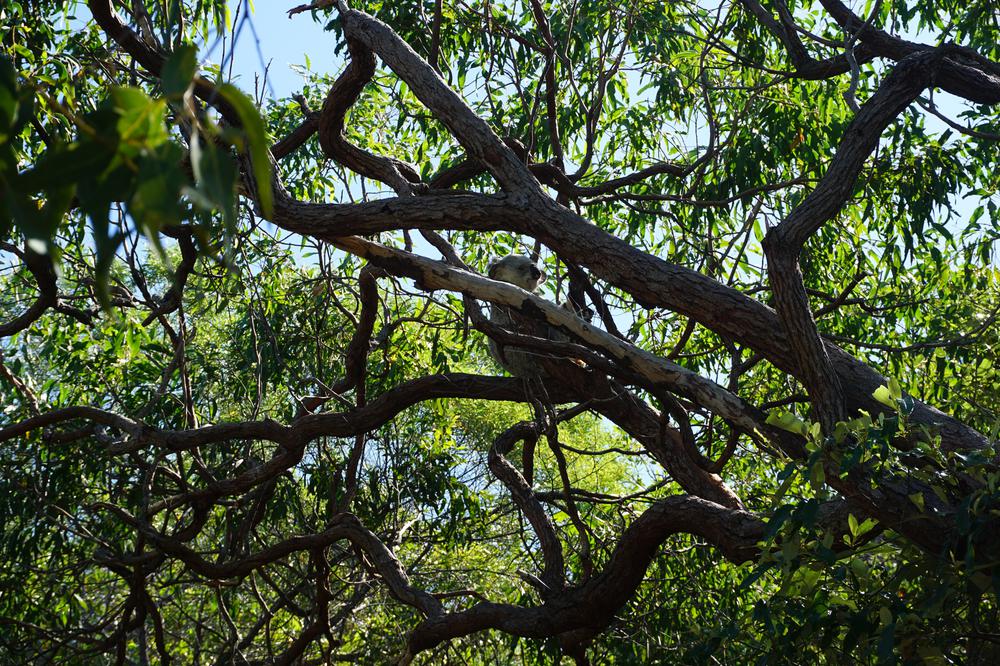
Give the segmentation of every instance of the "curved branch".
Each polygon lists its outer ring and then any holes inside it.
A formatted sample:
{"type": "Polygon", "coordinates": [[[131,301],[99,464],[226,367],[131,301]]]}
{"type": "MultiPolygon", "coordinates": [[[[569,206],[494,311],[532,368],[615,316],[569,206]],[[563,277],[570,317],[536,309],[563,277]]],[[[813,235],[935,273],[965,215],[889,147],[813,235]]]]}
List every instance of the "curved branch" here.
{"type": "Polygon", "coordinates": [[[598,631],[608,625],[619,610],[634,594],[662,543],[675,534],[684,533],[700,536],[721,550],[724,556],[736,563],[745,562],[756,556],[758,542],[764,535],[764,523],[750,513],[724,507],[702,499],[689,496],[675,496],[660,501],[650,507],[626,529],[603,571],[582,586],[560,594],[538,607],[525,607],[487,602],[479,603],[467,610],[426,619],[411,632],[403,662],[450,639],[489,629],[498,629],[514,635],[539,638],[552,637],[578,630],[598,631]]]}
{"type": "MultiPolygon", "coordinates": [[[[483,376],[459,373],[428,376],[406,382],[383,394],[363,407],[349,412],[313,414],[302,416],[286,426],[271,420],[224,423],[186,430],[168,431],[155,428],[99,408],[79,406],[54,410],[0,429],[0,443],[21,436],[37,429],[83,419],[118,429],[130,435],[130,440],[112,444],[108,449],[108,454],[117,455],[138,450],[147,445],[160,446],[171,451],[183,451],[218,442],[235,439],[256,439],[280,443],[311,439],[322,436],[343,437],[374,429],[391,419],[406,408],[425,400],[445,398],[461,398],[524,402],[527,398],[522,381],[512,378],[483,376]]],[[[557,394],[554,399],[568,401],[569,395],[557,394]]]]}
{"type": "MultiPolygon", "coordinates": [[[[158,77],[168,56],[151,47],[134,31],[124,23],[113,7],[110,0],[88,0],[87,4],[94,18],[103,31],[146,70],[158,77]]],[[[239,115],[226,100],[216,93],[214,85],[203,77],[196,75],[193,83],[195,95],[218,110],[229,123],[238,127],[242,125],[239,115]]]]}
{"type": "Polygon", "coordinates": [[[255,570],[300,551],[321,549],[345,538],[368,555],[395,598],[419,610],[426,616],[432,618],[443,614],[442,606],[436,598],[424,591],[410,585],[409,578],[396,557],[375,534],[363,526],[355,515],[344,513],[338,514],[325,531],[315,534],[293,537],[239,560],[222,563],[210,562],[177,539],[164,535],[118,506],[100,502],[93,507],[109,511],[136,529],[153,545],[164,553],[177,558],[193,571],[209,579],[216,580],[244,577],[255,570]]]}
{"type": "Polygon", "coordinates": [[[73,420],[82,419],[117,429],[135,436],[139,436],[149,428],[141,423],[99,408],[84,406],[74,406],[48,411],[0,429],[0,443],[24,435],[34,430],[64,423],[73,420]]]}
{"type": "Polygon", "coordinates": [[[775,305],[800,369],[800,376],[818,412],[820,421],[827,432],[846,417],[842,386],[813,317],[798,262],[805,242],[826,222],[839,212],[850,196],[864,163],[874,150],[883,132],[919,95],[934,79],[944,56],[944,50],[927,53],[917,53],[901,62],[886,78],[875,94],[863,105],[848,128],[827,172],[817,186],[783,222],[770,230],[763,242],[772,284],[775,305]]]}
{"type": "MultiPolygon", "coordinates": [[[[794,70],[790,75],[796,78],[808,80],[822,80],[848,72],[851,68],[849,61],[843,54],[822,60],[815,59],[808,52],[798,35],[798,29],[784,2],[778,2],[780,21],[756,0],[740,0],[740,4],[751,14],[772,34],[777,38],[788,55],[794,70]]],[[[856,62],[861,63],[869,61],[875,57],[875,52],[863,45],[853,53],[856,62]]]]}
{"type": "MultiPolygon", "coordinates": [[[[23,252],[17,251],[25,266],[36,280],[40,296],[21,314],[10,321],[0,325],[0,337],[8,337],[25,329],[42,316],[47,309],[58,305],[58,295],[55,271],[51,259],[48,255],[41,255],[26,247],[23,252]]],[[[14,246],[4,243],[3,249],[10,251],[18,250],[14,246]]]]}
{"type": "MultiPolygon", "coordinates": [[[[706,276],[642,252],[546,197],[517,157],[467,105],[388,26],[360,12],[341,7],[347,35],[365,42],[455,134],[474,158],[482,160],[509,193],[504,197],[453,195],[431,199],[422,197],[409,207],[404,200],[380,201],[362,205],[306,204],[279,197],[273,221],[286,229],[330,240],[350,234],[402,228],[506,229],[532,235],[556,250],[560,257],[590,269],[595,275],[628,292],[642,305],[668,308],[763,354],[777,367],[798,377],[802,370],[773,310],[706,276]]],[[[830,343],[827,352],[842,385],[850,388],[847,407],[877,413],[883,409],[871,394],[887,380],[864,364],[830,343]]],[[[934,408],[917,401],[910,420],[940,431],[946,449],[984,448],[989,443],[983,435],[934,408]]]]}
{"type": "Polygon", "coordinates": [[[979,104],[1000,104],[1000,64],[993,62],[972,50],[953,45],[935,47],[909,41],[892,36],[883,30],[866,25],[866,21],[854,13],[840,0],[820,0],[822,5],[847,33],[857,34],[863,46],[878,56],[900,61],[917,53],[927,53],[944,47],[949,50],[948,56],[941,64],[940,75],[934,84],[955,95],[979,104]]]}
{"type": "Polygon", "coordinates": [[[526,447],[538,439],[538,434],[535,425],[531,423],[521,423],[507,429],[497,437],[488,454],[488,466],[493,473],[508,489],[514,502],[527,518],[538,538],[543,555],[544,565],[540,580],[544,587],[539,589],[544,599],[562,591],[565,584],[564,563],[562,548],[551,520],[535,497],[530,485],[505,457],[517,441],[524,440],[526,447]]]}
{"type": "Polygon", "coordinates": [[[276,160],[282,160],[306,143],[305,142],[318,131],[318,113],[313,116],[308,117],[297,127],[285,137],[271,146],[271,153],[276,160]]]}
{"type": "Polygon", "coordinates": [[[371,50],[358,40],[347,39],[350,60],[347,67],[330,89],[319,117],[318,128],[320,145],[328,156],[363,176],[386,183],[400,196],[412,193],[412,185],[420,182],[420,176],[409,164],[393,158],[374,155],[350,143],[344,135],[345,118],[348,111],[358,100],[365,85],[371,81],[375,71],[375,59],[371,50]]]}
{"type": "Polygon", "coordinates": [[[524,165],[493,131],[486,122],[474,113],[466,104],[420,56],[388,26],[368,14],[348,8],[342,1],[338,3],[345,35],[362,43],[381,57],[384,63],[406,82],[418,99],[442,121],[471,156],[483,162],[505,190],[538,196],[544,196],[537,182],[524,165]]]}
{"type": "Polygon", "coordinates": [[[173,276],[173,283],[160,301],[160,305],[153,310],[143,321],[143,326],[147,326],[157,319],[174,312],[180,308],[182,301],[182,294],[188,279],[197,261],[199,254],[193,240],[192,228],[187,225],[176,227],[170,227],[162,229],[162,233],[176,239],[181,252],[181,260],[173,276]]]}
{"type": "Polygon", "coordinates": [[[371,340],[377,316],[378,304],[378,293],[375,272],[370,267],[366,267],[359,273],[359,300],[361,304],[361,310],[357,325],[344,355],[344,377],[328,388],[326,395],[307,398],[302,401],[304,406],[308,411],[313,412],[324,404],[332,397],[355,388],[363,379],[367,366],[367,360],[371,347],[371,340]]]}

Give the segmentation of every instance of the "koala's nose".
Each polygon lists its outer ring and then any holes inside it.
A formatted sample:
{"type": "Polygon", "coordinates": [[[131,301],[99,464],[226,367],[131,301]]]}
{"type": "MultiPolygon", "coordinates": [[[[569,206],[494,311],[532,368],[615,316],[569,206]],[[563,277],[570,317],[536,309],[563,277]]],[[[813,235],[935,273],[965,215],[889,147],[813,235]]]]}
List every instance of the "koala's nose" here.
{"type": "Polygon", "coordinates": [[[536,266],[532,266],[530,269],[530,275],[533,279],[537,279],[543,276],[542,271],[536,266]]]}

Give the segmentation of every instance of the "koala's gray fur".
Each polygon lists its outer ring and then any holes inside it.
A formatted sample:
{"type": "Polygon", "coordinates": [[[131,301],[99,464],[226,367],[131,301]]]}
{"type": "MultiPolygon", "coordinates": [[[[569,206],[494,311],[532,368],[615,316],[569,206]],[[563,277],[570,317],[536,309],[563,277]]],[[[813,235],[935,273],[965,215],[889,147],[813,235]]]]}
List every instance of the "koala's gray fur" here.
{"type": "MultiPolygon", "coordinates": [[[[528,257],[520,255],[508,255],[492,263],[488,271],[488,276],[493,279],[510,283],[533,293],[546,280],[546,274],[528,257]]],[[[506,370],[514,376],[525,378],[546,376],[542,361],[552,358],[547,354],[517,347],[502,345],[490,339],[488,344],[491,356],[506,370]]],[[[566,335],[542,321],[529,319],[503,306],[491,305],[490,322],[513,332],[552,340],[563,341],[569,340],[566,335]]]]}
{"type": "Polygon", "coordinates": [[[510,283],[528,291],[533,292],[545,281],[546,275],[530,258],[522,255],[508,255],[491,263],[488,270],[488,276],[492,279],[510,283]]]}

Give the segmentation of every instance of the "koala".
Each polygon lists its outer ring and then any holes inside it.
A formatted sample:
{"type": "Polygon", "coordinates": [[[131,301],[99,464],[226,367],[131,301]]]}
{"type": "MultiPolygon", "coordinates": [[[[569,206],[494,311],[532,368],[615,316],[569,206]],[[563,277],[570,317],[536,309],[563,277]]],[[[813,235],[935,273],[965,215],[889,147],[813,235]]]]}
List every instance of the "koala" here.
{"type": "Polygon", "coordinates": [[[492,279],[510,283],[528,291],[533,292],[546,280],[546,275],[530,258],[522,255],[509,255],[491,263],[488,269],[488,276],[492,279]]]}
{"type": "MultiPolygon", "coordinates": [[[[491,339],[488,342],[491,356],[506,370],[514,376],[524,378],[545,377],[549,374],[546,368],[551,368],[554,360],[551,355],[542,352],[502,345],[491,339]]],[[[508,255],[490,264],[487,275],[491,278],[509,283],[534,293],[546,278],[546,274],[528,257],[521,255],[508,255]]],[[[503,306],[491,305],[490,319],[492,323],[513,332],[558,341],[566,341],[570,339],[563,333],[545,322],[527,318],[503,306]]]]}

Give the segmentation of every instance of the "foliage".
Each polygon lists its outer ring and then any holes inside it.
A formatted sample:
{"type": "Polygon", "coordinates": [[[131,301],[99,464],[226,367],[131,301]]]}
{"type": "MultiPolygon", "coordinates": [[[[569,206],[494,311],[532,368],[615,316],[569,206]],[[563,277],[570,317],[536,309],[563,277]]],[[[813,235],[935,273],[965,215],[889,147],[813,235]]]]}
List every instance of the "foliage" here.
{"type": "Polygon", "coordinates": [[[753,663],[990,664],[1000,658],[1000,476],[995,457],[1000,417],[997,143],[1000,138],[1000,46],[991,1],[876,2],[852,11],[839,2],[484,2],[413,0],[313,4],[337,60],[308,69],[294,99],[252,100],[206,46],[218,38],[232,54],[248,8],[218,0],[134,4],[120,17],[111,1],[7,3],[0,64],[0,471],[0,660],[4,663],[559,663],[753,663]],[[546,330],[538,375],[505,379],[487,347],[486,301],[546,330]],[[558,309],[481,277],[493,256],[531,253],[549,276],[537,296],[570,306],[558,309]],[[894,83],[928,71],[930,81],[888,114],[894,83]],[[814,223],[798,248],[789,240],[797,220],[814,223]],[[845,156],[870,138],[853,172],[845,156]],[[830,215],[807,217],[833,199],[830,215]]]}

